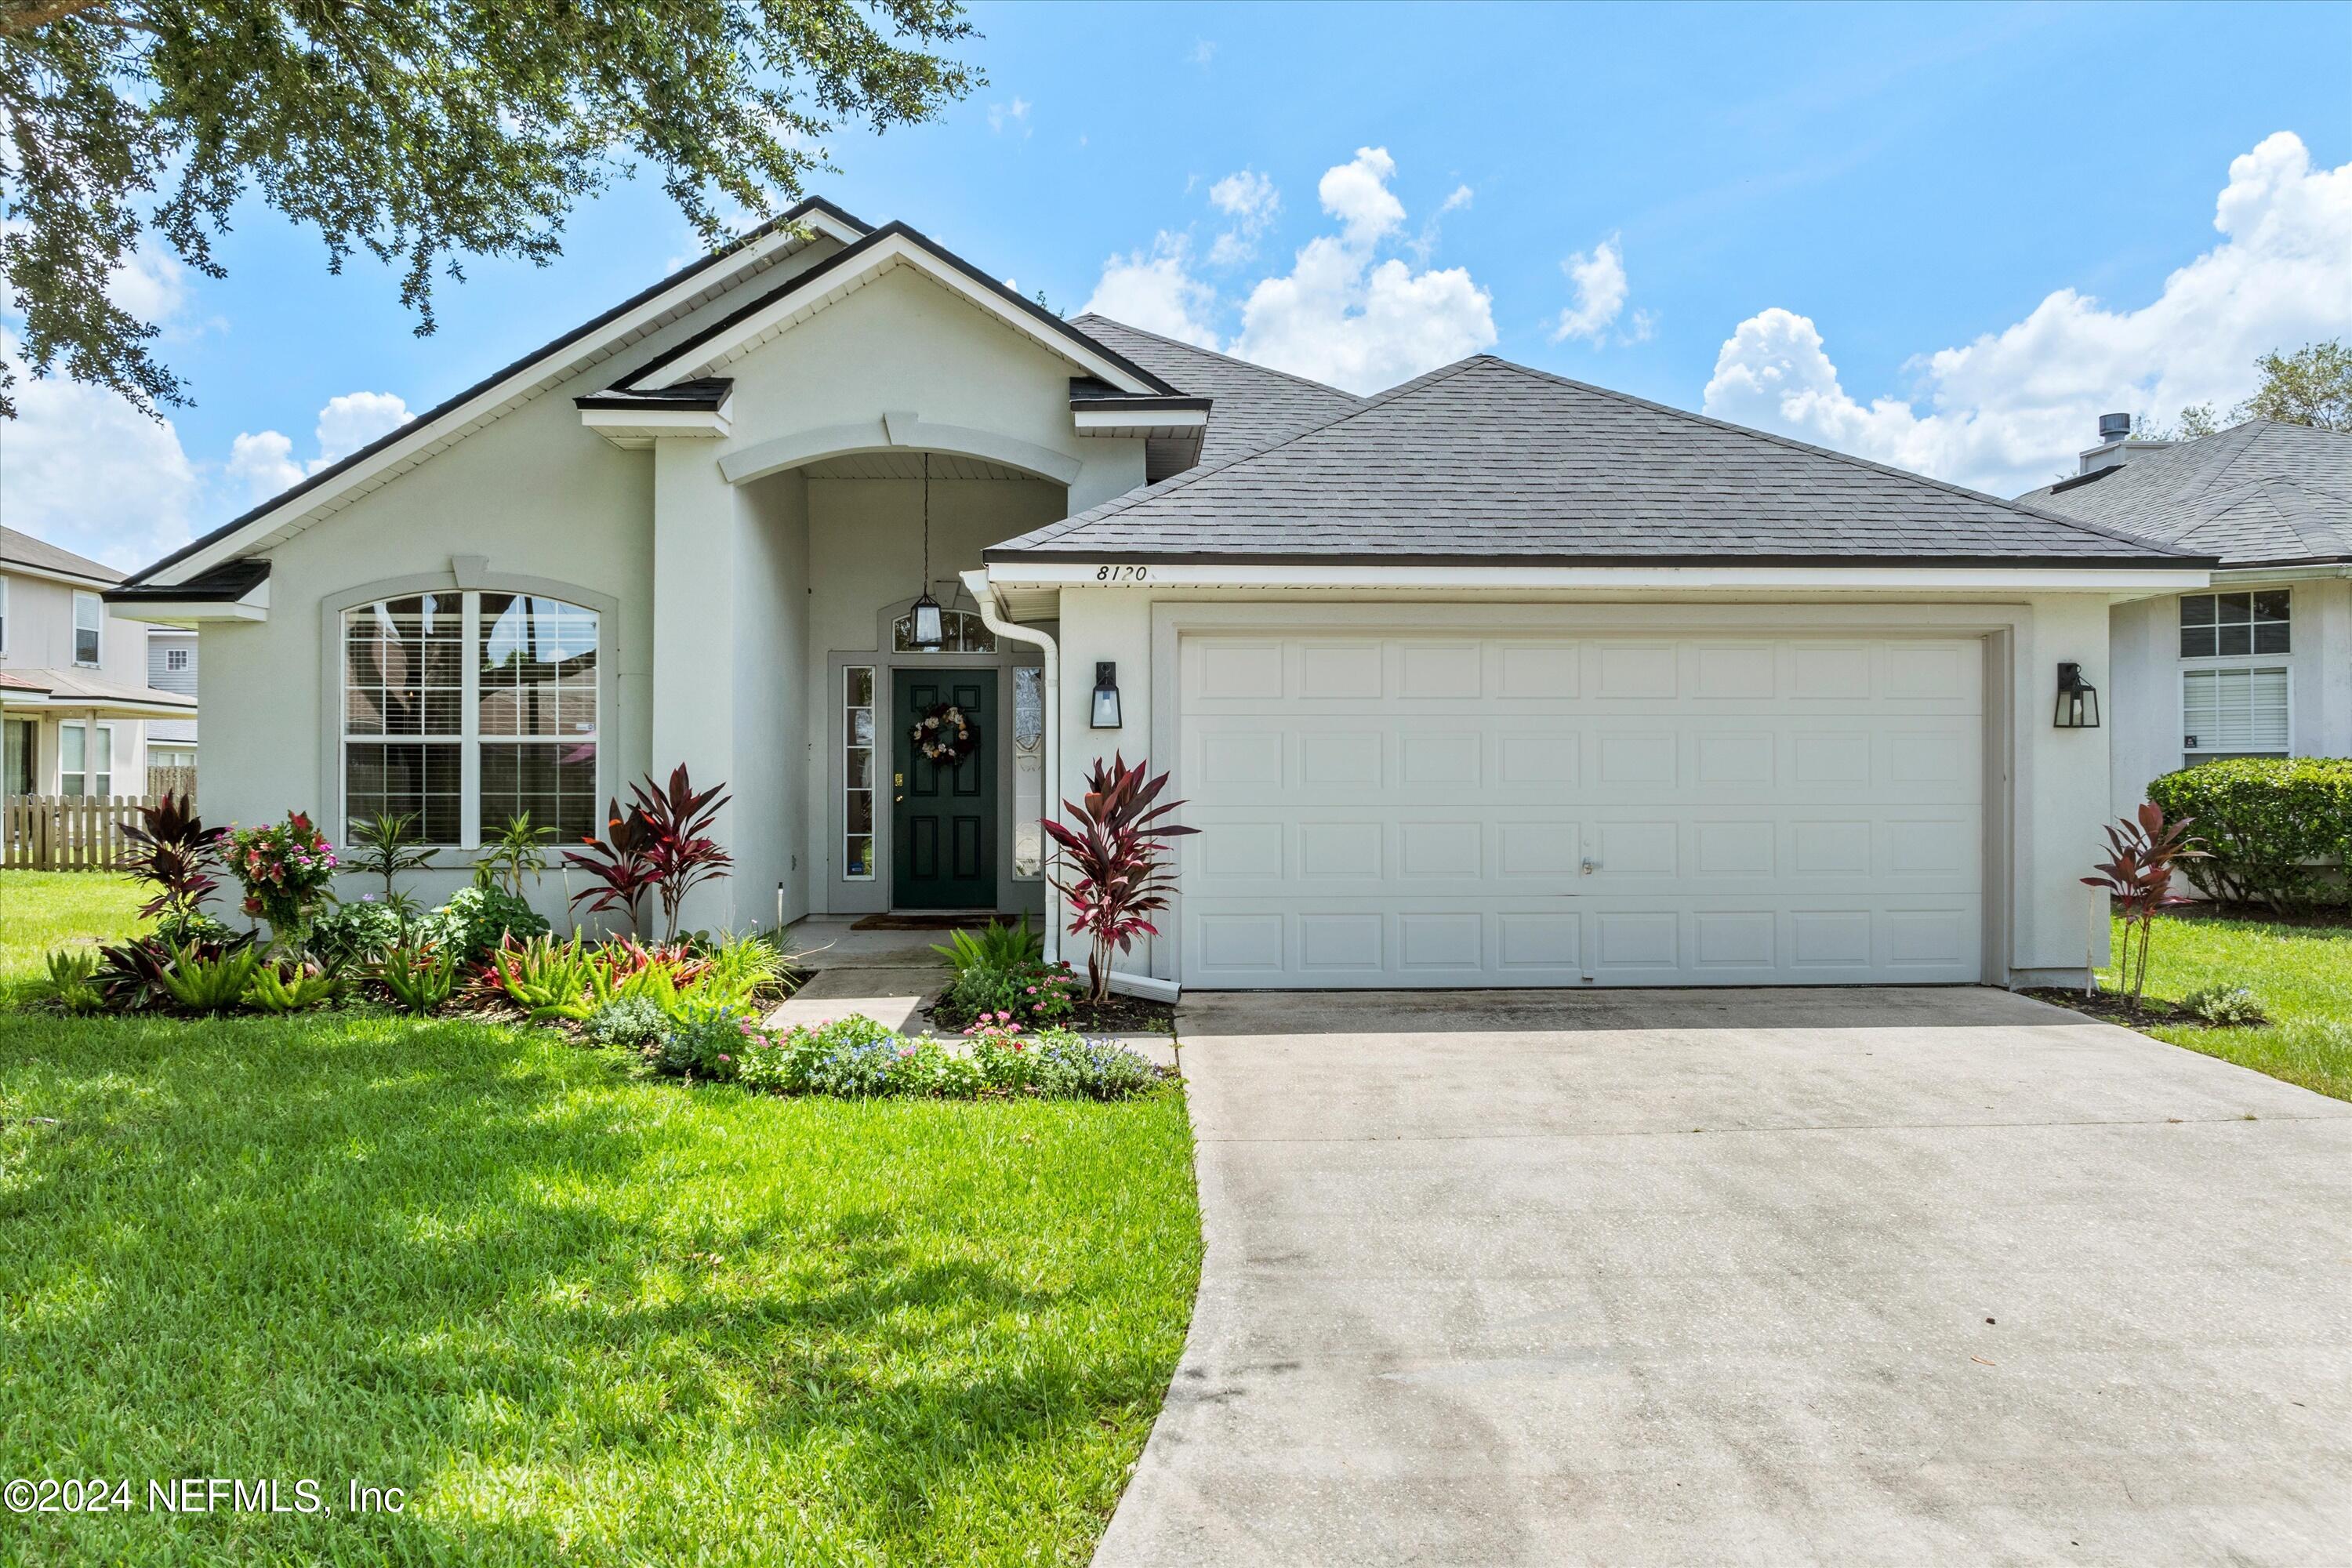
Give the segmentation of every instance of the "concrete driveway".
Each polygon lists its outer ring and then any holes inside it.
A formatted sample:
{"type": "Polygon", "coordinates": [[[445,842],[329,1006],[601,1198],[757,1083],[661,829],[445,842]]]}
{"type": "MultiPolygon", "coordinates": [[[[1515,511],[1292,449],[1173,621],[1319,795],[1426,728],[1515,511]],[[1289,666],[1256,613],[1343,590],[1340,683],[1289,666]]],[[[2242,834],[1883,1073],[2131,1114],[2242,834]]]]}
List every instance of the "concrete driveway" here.
{"type": "Polygon", "coordinates": [[[1097,1564],[1706,1563],[2352,1563],[2352,1105],[1997,991],[1809,991],[1190,996],[1182,1023],[1207,1246],[1202,1293],[1170,1400],[1096,1559],[1097,1564]]]}

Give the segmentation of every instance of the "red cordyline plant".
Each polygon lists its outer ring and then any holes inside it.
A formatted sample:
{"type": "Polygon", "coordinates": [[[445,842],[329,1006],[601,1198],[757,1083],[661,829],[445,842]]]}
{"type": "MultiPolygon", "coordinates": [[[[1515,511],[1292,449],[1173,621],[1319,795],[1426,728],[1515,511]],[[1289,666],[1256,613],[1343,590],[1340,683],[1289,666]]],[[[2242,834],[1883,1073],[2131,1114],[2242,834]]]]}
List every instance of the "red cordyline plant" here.
{"type": "Polygon", "coordinates": [[[2180,861],[2205,858],[2207,852],[2188,835],[2194,819],[2182,816],[2168,820],[2161,807],[2150,802],[2138,806],[2135,818],[2120,820],[2105,828],[2112,858],[2095,867],[2099,874],[2080,880],[2107,892],[2125,928],[2123,951],[2118,956],[2117,987],[2135,1012],[2140,1010],[2154,919],[2160,911],[2192,901],[2172,891],[2174,871],[2180,861]]]}
{"type": "Polygon", "coordinates": [[[566,851],[566,861],[597,879],[598,885],[575,897],[589,900],[591,910],[626,909],[635,926],[639,904],[647,889],[656,893],[666,921],[665,942],[677,941],[679,911],[688,893],[703,881],[727,876],[732,857],[709,835],[719,812],[729,801],[722,785],[697,792],[691,785],[686,765],[675,768],[666,786],[655,786],[651,778],[631,786],[632,803],[625,814],[615,801],[608,812],[607,840],[587,840],[588,849],[566,851]]]}
{"type": "Polygon", "coordinates": [[[176,920],[193,916],[219,885],[209,872],[216,865],[228,828],[206,826],[194,813],[192,797],[183,792],[168,792],[156,805],[138,807],[137,821],[123,824],[122,833],[134,846],[125,866],[133,878],[154,889],[154,895],[138,910],[142,920],[167,917],[176,920]]]}
{"type": "Polygon", "coordinates": [[[632,807],[625,812],[616,799],[609,802],[604,838],[590,837],[583,840],[585,848],[565,851],[563,862],[593,878],[592,885],[572,895],[571,902],[576,906],[585,902],[589,913],[624,912],[633,933],[640,930],[642,901],[656,882],[649,856],[651,835],[643,813],[632,807]]]}
{"type": "Polygon", "coordinates": [[[1148,779],[1143,762],[1129,768],[1119,754],[1108,762],[1094,761],[1083,803],[1063,803],[1073,825],[1046,820],[1040,826],[1060,848],[1053,886],[1069,900],[1072,917],[1068,931],[1090,936],[1090,999],[1098,1005],[1108,999],[1112,952],[1129,952],[1136,934],[1159,934],[1150,917],[1165,909],[1171,886],[1159,859],[1162,840],[1200,831],[1161,821],[1181,801],[1152,805],[1168,783],[1168,773],[1148,779]]]}

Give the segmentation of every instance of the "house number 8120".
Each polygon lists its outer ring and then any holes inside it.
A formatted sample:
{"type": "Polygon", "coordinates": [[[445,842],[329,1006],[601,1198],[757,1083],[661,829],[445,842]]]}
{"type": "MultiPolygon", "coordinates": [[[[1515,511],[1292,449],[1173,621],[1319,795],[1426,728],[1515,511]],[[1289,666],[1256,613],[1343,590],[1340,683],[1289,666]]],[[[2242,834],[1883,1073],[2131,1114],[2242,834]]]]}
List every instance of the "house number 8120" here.
{"type": "Polygon", "coordinates": [[[1097,580],[1101,583],[1143,582],[1148,580],[1148,567],[1141,565],[1105,565],[1097,568],[1097,580]]]}

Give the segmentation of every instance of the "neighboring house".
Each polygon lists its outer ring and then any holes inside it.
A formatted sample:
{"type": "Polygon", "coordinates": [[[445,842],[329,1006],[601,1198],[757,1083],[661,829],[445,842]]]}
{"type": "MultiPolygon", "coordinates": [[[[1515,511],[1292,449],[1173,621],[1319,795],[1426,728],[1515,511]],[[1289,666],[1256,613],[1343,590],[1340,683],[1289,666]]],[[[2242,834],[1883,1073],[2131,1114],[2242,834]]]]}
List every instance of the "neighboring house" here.
{"type": "Polygon", "coordinates": [[[2209,590],[2118,604],[2112,618],[2112,692],[2108,698],[2114,813],[2126,814],[2144,800],[2150,779],[2201,761],[2231,756],[2352,755],[2352,434],[2257,418],[2209,437],[2173,444],[2133,439],[2126,415],[2103,417],[2100,444],[2082,453],[2079,475],[2019,499],[2025,503],[2220,558],[2209,590]]]}
{"type": "MultiPolygon", "coordinates": [[[[152,626],[148,628],[147,647],[148,682],[152,688],[194,699],[197,687],[198,636],[193,627],[152,626]]],[[[194,769],[197,760],[198,724],[195,719],[154,721],[147,725],[148,765],[152,768],[194,769]]]]}
{"type": "Polygon", "coordinates": [[[147,680],[147,626],[110,610],[103,597],[123,576],[107,566],[14,530],[0,527],[0,792],[7,795],[136,795],[144,793],[148,722],[194,714],[194,697],[152,689],[147,680]]]}
{"type": "MultiPolygon", "coordinates": [[[[902,224],[875,228],[814,201],[729,251],[682,270],[141,574],[112,595],[126,613],[200,628],[207,814],[252,821],[297,806],[316,811],[339,840],[357,816],[402,810],[461,852],[520,808],[575,837],[635,778],[680,763],[732,795],[719,823],[736,874],[695,894],[692,924],[738,927],[799,916],[1047,904],[1038,816],[1113,752],[1167,769],[1199,836],[1179,843],[1174,906],[1127,965],[1204,987],[1901,981],[2079,982],[2107,934],[2081,882],[2109,800],[2105,733],[2053,727],[2061,664],[2105,684],[2110,602],[2203,587],[2205,557],[1479,356],[1365,400],[1094,318],[1059,320],[902,224]],[[926,762],[908,738],[927,710],[951,701],[977,722],[978,750],[950,766],[926,762]]],[[[554,913],[567,889],[551,874],[537,896],[554,913]]]]}

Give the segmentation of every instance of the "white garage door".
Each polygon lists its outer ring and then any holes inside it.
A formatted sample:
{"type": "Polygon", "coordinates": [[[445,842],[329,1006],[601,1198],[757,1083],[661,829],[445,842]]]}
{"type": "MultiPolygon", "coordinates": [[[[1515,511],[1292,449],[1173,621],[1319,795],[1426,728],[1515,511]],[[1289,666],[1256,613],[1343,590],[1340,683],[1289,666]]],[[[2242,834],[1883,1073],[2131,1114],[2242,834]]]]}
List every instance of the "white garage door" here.
{"type": "Polygon", "coordinates": [[[1181,643],[1180,787],[1201,837],[1181,841],[1181,978],[1197,988],[1967,982],[1980,976],[1981,645],[1974,640],[1672,639],[1190,635],[1181,643]]]}

